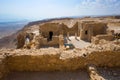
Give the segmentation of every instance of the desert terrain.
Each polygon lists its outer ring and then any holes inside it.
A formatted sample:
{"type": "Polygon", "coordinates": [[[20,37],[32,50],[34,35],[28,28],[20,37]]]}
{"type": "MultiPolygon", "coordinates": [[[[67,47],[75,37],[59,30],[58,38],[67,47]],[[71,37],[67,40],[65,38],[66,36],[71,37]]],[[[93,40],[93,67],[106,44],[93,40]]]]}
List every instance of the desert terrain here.
{"type": "Polygon", "coordinates": [[[0,22],[0,39],[4,37],[9,36],[21,29],[27,24],[27,21],[21,22],[23,21],[19,22],[21,21],[17,22],[0,22]]]}

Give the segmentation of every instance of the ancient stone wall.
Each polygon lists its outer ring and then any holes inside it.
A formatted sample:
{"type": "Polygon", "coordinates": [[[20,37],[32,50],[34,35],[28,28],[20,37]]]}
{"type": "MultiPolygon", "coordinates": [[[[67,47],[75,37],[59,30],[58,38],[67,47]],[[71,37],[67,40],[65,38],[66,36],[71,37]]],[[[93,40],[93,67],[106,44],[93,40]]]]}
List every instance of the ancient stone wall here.
{"type": "Polygon", "coordinates": [[[91,42],[95,44],[99,44],[99,41],[103,39],[107,41],[113,41],[114,40],[114,36],[112,35],[98,35],[94,37],[92,37],[91,42]]]}
{"type": "Polygon", "coordinates": [[[59,37],[57,36],[53,36],[51,41],[47,41],[49,40],[46,38],[41,38],[40,43],[40,47],[42,47],[45,46],[43,47],[47,46],[45,47],[54,46],[58,46],[59,44],[59,37]]]}
{"type": "Polygon", "coordinates": [[[47,23],[42,25],[41,24],[39,31],[40,29],[41,34],[45,37],[48,37],[49,35],[50,30],[52,33],[53,31],[53,36],[58,35],[59,35],[61,30],[60,27],[59,23],[47,23]]]}
{"type": "Polygon", "coordinates": [[[73,27],[69,28],[70,27],[64,24],[54,23],[47,23],[45,24],[40,26],[40,29],[39,29],[42,34],[44,37],[48,37],[50,31],[54,32],[53,33],[53,35],[55,35],[59,36],[61,32],[62,33],[65,35],[67,35],[67,33],[68,31],[70,35],[75,35],[76,32],[78,35],[78,23],[76,23],[73,27]]]}
{"type": "Polygon", "coordinates": [[[91,41],[91,37],[93,36],[93,27],[85,26],[81,29],[80,34],[80,38],[83,40],[91,41]]]}
{"type": "Polygon", "coordinates": [[[64,48],[64,39],[63,35],[59,35],[59,48],[62,49],[64,48]]]}
{"type": "Polygon", "coordinates": [[[97,35],[96,38],[100,39],[98,40],[104,39],[108,41],[110,41],[114,40],[114,36],[112,35],[97,35]]]}
{"type": "MultiPolygon", "coordinates": [[[[12,71],[46,71],[63,70],[73,70],[86,68],[87,65],[92,64],[96,65],[97,66],[115,67],[120,67],[120,61],[119,63],[120,57],[119,59],[120,55],[120,52],[118,51],[102,51],[98,52],[98,50],[96,53],[96,51],[89,54],[84,54],[80,56],[79,57],[80,53],[79,54],[77,53],[78,56],[74,56],[71,54],[75,54],[75,50],[73,53],[69,52],[64,52],[66,51],[60,52],[58,51],[60,50],[51,51],[47,50],[49,51],[38,50],[41,52],[34,53],[34,50],[33,53],[35,54],[27,53],[29,54],[22,53],[24,54],[20,53],[14,53],[14,55],[10,55],[7,59],[8,65],[9,70],[12,71]],[[68,55],[65,58],[65,56],[67,53],[68,55]]],[[[33,51],[29,51],[27,52],[31,52],[33,51]]]]}
{"type": "Polygon", "coordinates": [[[17,48],[23,48],[23,47],[25,43],[25,33],[20,33],[19,35],[18,33],[17,40],[17,48]]]}
{"type": "Polygon", "coordinates": [[[93,36],[93,27],[84,23],[80,23],[82,24],[79,24],[80,34],[80,39],[84,40],[91,41],[91,37],[93,36]]]}
{"type": "Polygon", "coordinates": [[[107,35],[114,35],[115,33],[115,31],[113,30],[108,29],[107,31],[107,35]]]}
{"type": "Polygon", "coordinates": [[[91,41],[92,36],[94,36],[102,34],[106,34],[107,32],[107,25],[105,23],[93,22],[83,22],[78,24],[80,31],[80,38],[83,40],[91,41]]]}
{"type": "Polygon", "coordinates": [[[4,54],[0,53],[0,79],[4,76],[6,76],[9,71],[8,70],[6,57],[4,54]]]}
{"type": "Polygon", "coordinates": [[[27,46],[25,42],[26,42],[26,37],[29,37],[30,44],[34,38],[35,35],[32,33],[31,33],[22,32],[18,34],[17,37],[17,49],[23,48],[27,46]]]}
{"type": "Polygon", "coordinates": [[[10,71],[54,71],[58,70],[59,71],[63,71],[74,70],[87,68],[87,66],[91,64],[100,67],[120,67],[120,46],[119,48],[117,44],[116,46],[112,44],[110,45],[103,46],[97,45],[89,46],[88,48],[81,50],[77,50],[77,49],[65,51],[64,50],[51,48],[45,49],[37,49],[25,50],[27,49],[20,50],[22,49],[14,50],[5,50],[1,51],[2,54],[0,56],[0,78],[4,76],[8,73],[8,69],[10,71]]]}
{"type": "Polygon", "coordinates": [[[69,25],[65,31],[64,29],[64,33],[70,32],[69,33],[70,36],[75,36],[75,33],[77,33],[77,36],[79,34],[78,31],[79,33],[78,24],[77,22],[72,28],[69,28],[69,25]]]}
{"type": "Polygon", "coordinates": [[[108,26],[119,27],[120,26],[120,22],[112,22],[108,23],[108,26]]]}
{"type": "Polygon", "coordinates": [[[107,28],[108,28],[106,23],[94,23],[90,26],[93,26],[93,35],[95,36],[101,34],[106,34],[107,32],[107,28]]]}

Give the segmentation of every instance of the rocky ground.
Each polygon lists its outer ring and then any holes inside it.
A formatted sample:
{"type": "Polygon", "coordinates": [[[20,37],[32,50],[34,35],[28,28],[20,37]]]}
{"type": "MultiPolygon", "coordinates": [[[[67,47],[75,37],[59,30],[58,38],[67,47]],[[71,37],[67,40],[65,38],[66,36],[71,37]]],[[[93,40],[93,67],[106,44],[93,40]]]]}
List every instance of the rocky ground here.
{"type": "Polygon", "coordinates": [[[101,75],[102,76],[107,80],[120,80],[120,69],[118,68],[98,68],[98,70],[101,75]]]}

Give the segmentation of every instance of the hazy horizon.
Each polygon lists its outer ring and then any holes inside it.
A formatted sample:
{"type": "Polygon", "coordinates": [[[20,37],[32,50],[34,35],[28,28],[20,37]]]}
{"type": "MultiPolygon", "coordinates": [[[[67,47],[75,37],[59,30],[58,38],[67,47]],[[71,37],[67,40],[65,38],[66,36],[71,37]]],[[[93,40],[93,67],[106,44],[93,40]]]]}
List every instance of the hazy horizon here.
{"type": "Polygon", "coordinates": [[[38,20],[50,18],[68,17],[71,16],[85,16],[98,15],[102,16],[107,15],[119,15],[120,13],[120,0],[68,0],[70,1],[64,0],[32,0],[0,0],[0,22],[9,21],[13,21],[30,20],[38,20]]]}

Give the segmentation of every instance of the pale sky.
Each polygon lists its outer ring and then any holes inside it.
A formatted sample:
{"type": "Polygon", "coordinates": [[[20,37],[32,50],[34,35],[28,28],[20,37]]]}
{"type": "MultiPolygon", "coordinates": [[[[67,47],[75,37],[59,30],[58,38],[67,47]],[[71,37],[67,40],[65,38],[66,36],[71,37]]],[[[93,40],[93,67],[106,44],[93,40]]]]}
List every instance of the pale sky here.
{"type": "Polygon", "coordinates": [[[31,19],[36,20],[48,18],[64,17],[71,16],[75,16],[92,15],[119,15],[120,13],[120,0],[0,0],[0,21],[3,20],[13,20],[26,19],[30,20],[31,19]]]}

